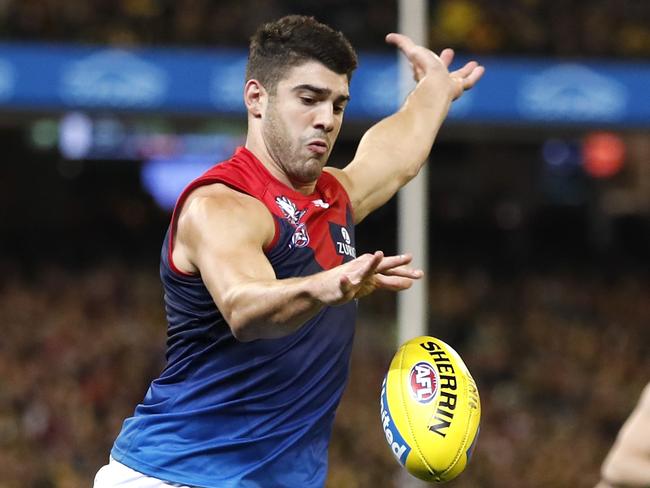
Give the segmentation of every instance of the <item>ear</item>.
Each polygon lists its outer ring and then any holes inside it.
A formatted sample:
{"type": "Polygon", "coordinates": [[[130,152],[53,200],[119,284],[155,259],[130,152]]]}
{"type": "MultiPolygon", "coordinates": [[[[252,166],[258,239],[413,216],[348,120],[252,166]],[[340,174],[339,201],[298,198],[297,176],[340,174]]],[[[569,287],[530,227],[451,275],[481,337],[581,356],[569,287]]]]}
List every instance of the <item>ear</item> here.
{"type": "Polygon", "coordinates": [[[244,90],[244,102],[249,113],[256,118],[261,118],[268,99],[268,94],[260,82],[254,79],[250,79],[246,83],[244,90]]]}

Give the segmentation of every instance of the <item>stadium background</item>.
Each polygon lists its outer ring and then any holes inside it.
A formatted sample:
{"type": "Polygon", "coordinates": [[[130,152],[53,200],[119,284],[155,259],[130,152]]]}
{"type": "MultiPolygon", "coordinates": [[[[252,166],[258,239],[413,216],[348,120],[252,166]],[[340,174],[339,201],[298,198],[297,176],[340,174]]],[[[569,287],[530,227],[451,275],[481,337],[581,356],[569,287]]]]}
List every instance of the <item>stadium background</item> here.
{"type": "MultiPolygon", "coordinates": [[[[444,126],[430,159],[430,332],[454,345],[474,373],[481,392],[484,415],[481,434],[471,467],[449,487],[593,487],[602,459],[650,375],[649,284],[650,142],[647,124],[533,124],[452,121],[444,126]]],[[[244,118],[217,112],[199,116],[151,112],[65,111],[36,106],[21,110],[0,104],[0,218],[0,487],[71,488],[88,486],[97,468],[104,463],[116,433],[163,364],[165,329],[157,271],[159,247],[169,216],[146,187],[149,162],[122,146],[105,143],[117,133],[145,134],[155,153],[177,134],[195,135],[199,145],[212,138],[236,144],[244,129],[244,118]],[[93,144],[104,151],[82,153],[66,138],[67,128],[94,125],[93,144]]],[[[393,2],[146,0],[99,1],[67,0],[6,0],[0,3],[0,33],[6,49],[32,42],[117,47],[242,48],[258,23],[288,13],[310,13],[344,31],[359,50],[392,55],[382,42],[385,33],[396,29],[396,8],[393,2]]],[[[463,55],[542,60],[624,61],[646,66],[650,53],[650,6],[644,1],[439,0],[431,3],[431,46],[453,46],[463,55]]],[[[393,353],[395,302],[390,294],[378,294],[363,302],[349,385],[337,418],[332,446],[329,488],[393,487],[399,469],[381,436],[378,401],[381,379],[393,353]]],[[[358,227],[358,251],[396,251],[394,200],[358,227]]],[[[359,135],[373,120],[360,118],[345,126],[332,158],[337,166],[350,159],[359,135]]],[[[633,93],[641,105],[648,92],[633,93]]]]}

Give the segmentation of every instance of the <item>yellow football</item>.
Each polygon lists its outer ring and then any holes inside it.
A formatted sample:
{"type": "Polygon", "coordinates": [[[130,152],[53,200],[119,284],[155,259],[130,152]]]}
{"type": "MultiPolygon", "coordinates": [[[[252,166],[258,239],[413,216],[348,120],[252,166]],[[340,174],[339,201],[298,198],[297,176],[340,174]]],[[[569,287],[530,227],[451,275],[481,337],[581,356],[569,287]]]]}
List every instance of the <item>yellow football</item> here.
{"type": "Polygon", "coordinates": [[[468,369],[456,351],[440,339],[428,336],[421,336],[408,341],[399,348],[392,361],[382,384],[381,397],[381,421],[387,442],[396,458],[412,475],[429,482],[445,482],[457,477],[468,465],[479,432],[481,410],[478,389],[468,369]]]}

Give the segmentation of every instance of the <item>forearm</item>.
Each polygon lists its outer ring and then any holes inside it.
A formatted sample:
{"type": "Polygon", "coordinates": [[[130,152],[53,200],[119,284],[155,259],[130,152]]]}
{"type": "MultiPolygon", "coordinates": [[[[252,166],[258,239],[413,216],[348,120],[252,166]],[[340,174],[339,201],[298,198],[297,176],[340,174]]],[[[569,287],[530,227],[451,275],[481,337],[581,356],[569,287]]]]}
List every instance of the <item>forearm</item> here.
{"type": "Polygon", "coordinates": [[[448,84],[438,76],[431,75],[423,78],[409,95],[400,110],[391,116],[384,119],[370,129],[364,136],[360,145],[360,150],[371,152],[375,161],[374,168],[388,173],[385,177],[398,179],[403,185],[417,175],[429,153],[439,130],[449,110],[452,99],[448,84]]]}
{"type": "Polygon", "coordinates": [[[431,75],[422,79],[408,97],[401,109],[396,113],[384,119],[369,129],[363,137],[353,161],[345,170],[351,190],[355,212],[355,219],[358,223],[368,214],[385,203],[402,187],[417,175],[425,162],[440,128],[450,107],[451,97],[448,86],[440,77],[431,75]]]}
{"type": "Polygon", "coordinates": [[[295,331],[320,311],[325,305],[323,286],[319,281],[325,280],[324,272],[306,277],[248,282],[233,287],[223,299],[222,312],[237,339],[245,341],[283,337],[295,331]]]}
{"type": "Polygon", "coordinates": [[[325,306],[339,305],[364,296],[379,288],[398,291],[410,288],[413,279],[419,279],[422,275],[421,270],[414,270],[407,267],[411,260],[411,255],[387,256],[378,251],[372,254],[364,254],[353,260],[330,269],[310,276],[277,280],[247,280],[229,288],[227,293],[213,295],[236,338],[243,341],[265,338],[275,338],[287,335],[298,329],[325,306]]]}

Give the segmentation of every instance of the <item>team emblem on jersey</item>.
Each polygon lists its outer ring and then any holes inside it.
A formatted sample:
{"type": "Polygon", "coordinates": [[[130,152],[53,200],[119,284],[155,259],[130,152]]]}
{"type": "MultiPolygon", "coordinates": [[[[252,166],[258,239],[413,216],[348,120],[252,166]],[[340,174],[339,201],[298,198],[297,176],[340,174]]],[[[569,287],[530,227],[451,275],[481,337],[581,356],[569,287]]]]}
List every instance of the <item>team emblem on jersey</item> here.
{"type": "Polygon", "coordinates": [[[326,209],[330,207],[330,204],[326,202],[321,199],[316,199],[318,200],[313,200],[312,203],[314,206],[326,209]]]}
{"type": "Polygon", "coordinates": [[[297,226],[301,223],[299,222],[306,212],[306,210],[298,210],[295,204],[286,197],[284,196],[277,196],[275,200],[278,206],[283,213],[285,217],[292,225],[297,226]]]}
{"type": "Polygon", "coordinates": [[[293,246],[301,248],[306,247],[309,243],[309,236],[305,225],[306,224],[302,223],[297,226],[293,235],[292,236],[292,242],[293,246]]]}
{"type": "Polygon", "coordinates": [[[275,199],[276,203],[284,215],[285,219],[293,226],[295,227],[295,230],[291,240],[291,247],[306,247],[309,243],[309,234],[308,236],[306,225],[300,221],[305,214],[307,210],[298,210],[295,204],[286,197],[284,196],[277,196],[275,199]]]}

